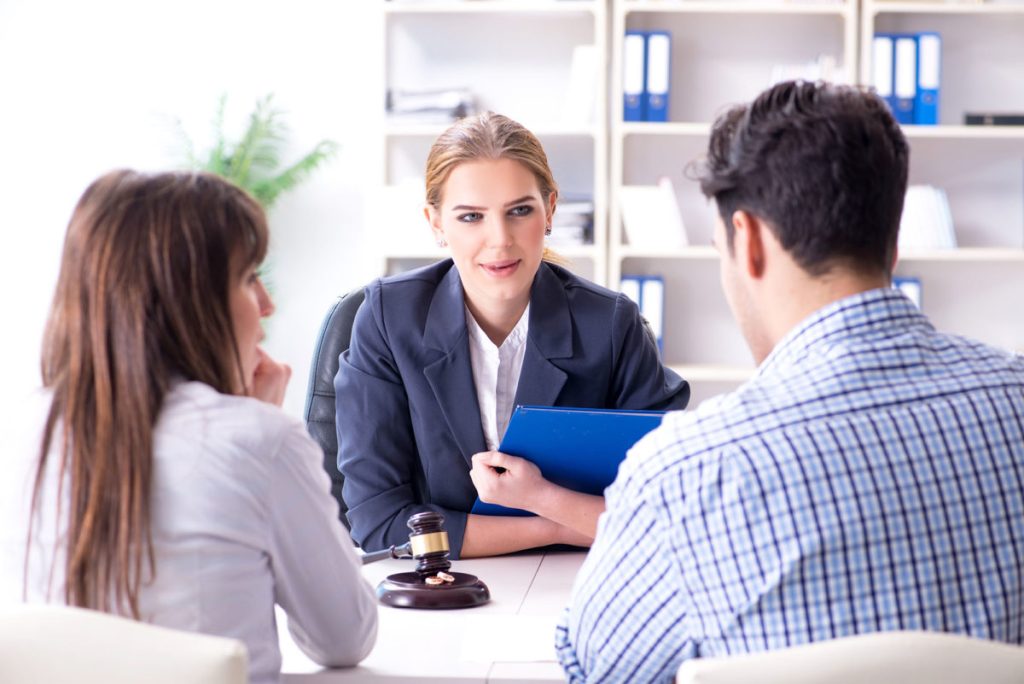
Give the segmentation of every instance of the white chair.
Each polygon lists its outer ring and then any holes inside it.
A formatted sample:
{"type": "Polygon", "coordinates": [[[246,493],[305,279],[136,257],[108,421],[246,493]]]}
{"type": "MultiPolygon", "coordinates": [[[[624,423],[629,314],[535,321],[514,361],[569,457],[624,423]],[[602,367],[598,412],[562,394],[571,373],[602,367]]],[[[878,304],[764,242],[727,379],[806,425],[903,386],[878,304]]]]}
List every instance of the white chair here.
{"type": "Polygon", "coordinates": [[[63,682],[82,684],[246,684],[247,680],[248,657],[245,645],[239,640],[168,629],[94,611],[55,605],[15,605],[0,609],[0,682],[16,684],[59,684],[63,682]]]}
{"type": "Polygon", "coordinates": [[[892,631],[854,636],[773,651],[687,661],[678,669],[676,684],[806,684],[826,682],[830,684],[1017,684],[1024,682],[1024,647],[951,634],[919,631],[892,631]]]}

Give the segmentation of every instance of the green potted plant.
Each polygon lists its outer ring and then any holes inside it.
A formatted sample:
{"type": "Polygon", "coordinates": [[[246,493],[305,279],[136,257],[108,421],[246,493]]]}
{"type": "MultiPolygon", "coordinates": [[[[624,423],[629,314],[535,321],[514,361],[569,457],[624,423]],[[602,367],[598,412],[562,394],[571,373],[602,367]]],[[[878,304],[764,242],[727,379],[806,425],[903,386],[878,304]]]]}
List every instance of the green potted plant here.
{"type": "Polygon", "coordinates": [[[179,125],[179,130],[185,143],[187,162],[190,168],[214,173],[230,180],[251,193],[268,211],[280,195],[294,188],[306,179],[319,167],[337,153],[338,145],[332,140],[322,140],[311,150],[294,163],[286,166],[282,164],[280,153],[287,140],[287,128],[282,121],[282,112],[273,106],[273,95],[269,94],[258,101],[250,117],[248,127],[238,141],[229,140],[224,131],[224,114],[227,96],[221,95],[214,120],[214,140],[211,149],[203,154],[197,154],[191,141],[179,125]]]}

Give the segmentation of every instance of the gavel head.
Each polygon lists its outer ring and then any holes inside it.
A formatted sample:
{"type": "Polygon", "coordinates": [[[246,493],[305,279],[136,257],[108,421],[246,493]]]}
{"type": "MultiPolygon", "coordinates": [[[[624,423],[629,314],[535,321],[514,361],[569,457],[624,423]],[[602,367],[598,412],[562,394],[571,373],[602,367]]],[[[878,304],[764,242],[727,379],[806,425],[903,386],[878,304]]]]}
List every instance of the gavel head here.
{"type": "Polygon", "coordinates": [[[412,515],[406,523],[411,530],[410,539],[411,554],[417,561],[416,573],[423,578],[434,575],[439,571],[447,571],[451,566],[449,559],[449,542],[447,532],[443,529],[444,515],[430,510],[412,515]]]}

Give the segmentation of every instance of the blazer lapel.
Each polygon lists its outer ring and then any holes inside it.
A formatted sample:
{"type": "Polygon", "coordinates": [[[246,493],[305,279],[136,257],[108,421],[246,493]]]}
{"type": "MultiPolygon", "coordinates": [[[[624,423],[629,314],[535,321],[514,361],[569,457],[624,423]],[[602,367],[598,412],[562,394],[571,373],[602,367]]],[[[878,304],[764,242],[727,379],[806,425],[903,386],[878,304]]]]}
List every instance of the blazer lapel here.
{"type": "Polygon", "coordinates": [[[424,375],[433,392],[438,405],[465,459],[469,464],[472,455],[486,449],[469,352],[462,287],[456,268],[452,267],[436,290],[427,315],[424,342],[428,347],[438,350],[443,356],[424,367],[424,375]]]}
{"type": "Polygon", "coordinates": [[[550,359],[572,357],[572,320],[567,296],[560,280],[546,264],[542,263],[531,290],[531,296],[528,341],[515,399],[515,405],[554,405],[567,379],[566,373],[552,363],[550,359]]]}

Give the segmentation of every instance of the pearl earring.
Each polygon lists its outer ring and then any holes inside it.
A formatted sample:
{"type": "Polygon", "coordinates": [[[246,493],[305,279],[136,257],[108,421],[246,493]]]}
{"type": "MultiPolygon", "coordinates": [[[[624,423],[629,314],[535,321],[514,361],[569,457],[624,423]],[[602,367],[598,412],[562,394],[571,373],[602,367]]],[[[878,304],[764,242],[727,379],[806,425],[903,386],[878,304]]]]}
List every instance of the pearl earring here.
{"type": "Polygon", "coordinates": [[[442,248],[447,246],[447,241],[442,238],[437,240],[437,246],[442,248]]]}

